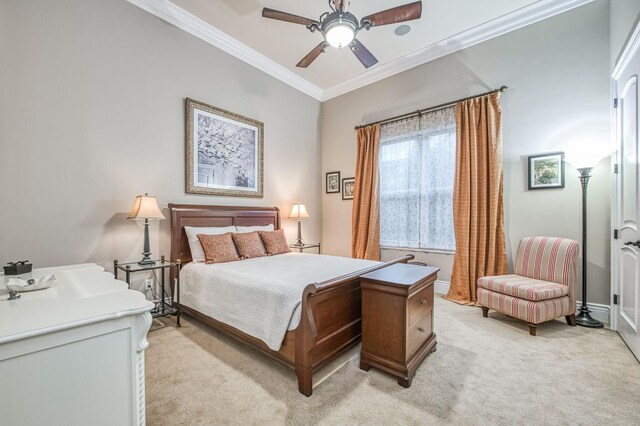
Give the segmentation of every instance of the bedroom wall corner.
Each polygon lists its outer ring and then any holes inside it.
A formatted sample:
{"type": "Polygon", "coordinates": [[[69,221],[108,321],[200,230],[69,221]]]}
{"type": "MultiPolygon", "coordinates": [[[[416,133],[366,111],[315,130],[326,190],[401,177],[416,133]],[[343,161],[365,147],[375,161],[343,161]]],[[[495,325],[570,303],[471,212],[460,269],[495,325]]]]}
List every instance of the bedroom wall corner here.
{"type": "MultiPolygon", "coordinates": [[[[296,221],[287,218],[292,202],[303,201],[312,217],[304,222],[304,240],[321,241],[320,102],[125,1],[65,0],[54,2],[26,1],[0,3],[2,75],[0,82],[0,200],[0,262],[29,258],[36,267],[87,262],[95,262],[111,270],[112,260],[139,260],[142,247],[142,224],[125,220],[136,195],[146,192],[155,195],[168,218],[167,203],[276,206],[282,210],[282,224],[291,243],[295,241],[296,221]],[[185,193],[184,98],[188,97],[264,122],[264,199],[191,195],[185,193]]],[[[151,224],[152,255],[169,254],[169,219],[151,224]]]]}
{"type": "Polygon", "coordinates": [[[613,69],[627,42],[637,24],[640,23],[640,1],[634,0],[610,0],[610,31],[611,69],[613,69]]]}
{"type": "MultiPolygon", "coordinates": [[[[609,64],[609,1],[596,1],[417,67],[324,103],[322,127],[322,173],[340,170],[344,178],[352,176],[355,168],[355,137],[354,126],[483,92],[505,85],[511,87],[503,97],[505,227],[508,254],[514,253],[521,238],[538,235],[558,236],[581,240],[581,215],[580,186],[575,169],[568,164],[565,189],[527,191],[527,156],[532,154],[595,147],[606,152],[610,141],[609,64]]],[[[610,161],[608,157],[599,161],[589,186],[589,302],[609,304],[610,280],[610,161]]],[[[339,194],[323,194],[323,247],[328,254],[349,255],[351,230],[351,201],[341,201],[339,194]]],[[[452,255],[416,252],[419,257],[440,268],[439,280],[447,280],[451,273],[452,255]]],[[[395,257],[399,252],[384,250],[383,258],[395,257]]]]}

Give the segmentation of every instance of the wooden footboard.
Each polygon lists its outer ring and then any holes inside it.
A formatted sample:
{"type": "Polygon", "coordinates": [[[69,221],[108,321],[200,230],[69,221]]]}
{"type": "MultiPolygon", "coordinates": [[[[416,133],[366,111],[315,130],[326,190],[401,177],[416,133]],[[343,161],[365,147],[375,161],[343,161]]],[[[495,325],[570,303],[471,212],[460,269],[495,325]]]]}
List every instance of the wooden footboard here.
{"type": "Polygon", "coordinates": [[[298,380],[299,391],[306,396],[312,396],[312,373],[357,343],[361,340],[361,301],[360,276],[374,270],[380,269],[396,263],[405,263],[413,259],[414,255],[407,255],[401,258],[320,283],[309,284],[304,291],[302,301],[302,315],[300,324],[295,331],[295,369],[298,380]]]}

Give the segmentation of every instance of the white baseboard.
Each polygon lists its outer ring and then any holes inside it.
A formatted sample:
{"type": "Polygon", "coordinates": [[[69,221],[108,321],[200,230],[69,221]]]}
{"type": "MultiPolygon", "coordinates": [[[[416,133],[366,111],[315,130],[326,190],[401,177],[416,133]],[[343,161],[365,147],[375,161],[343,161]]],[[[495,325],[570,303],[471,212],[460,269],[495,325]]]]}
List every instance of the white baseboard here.
{"type": "MultiPolygon", "coordinates": [[[[592,317],[604,323],[607,329],[611,323],[610,318],[611,313],[610,306],[601,304],[591,303],[587,303],[587,307],[590,309],[592,317]]],[[[577,314],[581,306],[581,301],[577,301],[577,314]]]]}
{"type": "Polygon", "coordinates": [[[450,282],[440,280],[436,280],[434,284],[434,292],[438,294],[447,294],[449,290],[450,286],[450,282]]]}

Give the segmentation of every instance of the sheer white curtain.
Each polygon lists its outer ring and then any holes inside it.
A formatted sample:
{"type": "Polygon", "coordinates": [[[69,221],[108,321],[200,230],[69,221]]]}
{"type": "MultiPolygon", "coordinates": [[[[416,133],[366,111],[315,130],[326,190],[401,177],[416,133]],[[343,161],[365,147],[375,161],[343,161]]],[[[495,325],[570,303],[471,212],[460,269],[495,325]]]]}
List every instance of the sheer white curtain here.
{"type": "Polygon", "coordinates": [[[452,199],[455,168],[456,131],[454,106],[382,125],[381,130],[379,162],[380,188],[380,242],[383,247],[399,247],[444,250],[455,250],[452,199]]]}

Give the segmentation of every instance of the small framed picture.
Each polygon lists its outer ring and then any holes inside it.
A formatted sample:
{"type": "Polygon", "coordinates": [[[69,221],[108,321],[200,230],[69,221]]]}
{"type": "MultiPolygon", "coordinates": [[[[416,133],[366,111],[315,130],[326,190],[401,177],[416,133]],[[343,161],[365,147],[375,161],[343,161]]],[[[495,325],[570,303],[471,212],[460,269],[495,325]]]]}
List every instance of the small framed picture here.
{"type": "Polygon", "coordinates": [[[333,172],[326,173],[326,193],[340,193],[340,172],[339,171],[333,172]]]}
{"type": "Polygon", "coordinates": [[[528,190],[538,189],[565,188],[565,173],[564,152],[555,152],[528,156],[528,190]]]}
{"type": "Polygon", "coordinates": [[[350,177],[352,178],[346,178],[342,179],[342,199],[345,200],[352,200],[354,197],[355,181],[355,177],[350,177]]]}

